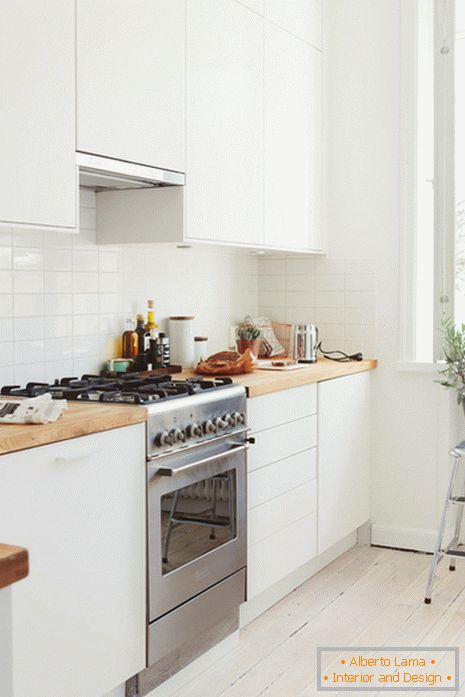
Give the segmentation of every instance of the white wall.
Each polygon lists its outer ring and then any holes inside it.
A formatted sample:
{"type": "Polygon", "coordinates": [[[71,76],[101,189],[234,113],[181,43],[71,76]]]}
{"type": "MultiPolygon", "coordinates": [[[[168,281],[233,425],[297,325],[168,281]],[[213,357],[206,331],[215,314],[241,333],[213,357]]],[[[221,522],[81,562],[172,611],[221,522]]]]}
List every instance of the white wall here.
{"type": "Polygon", "coordinates": [[[328,260],[302,261],[309,267],[300,281],[294,261],[259,261],[259,309],[271,311],[276,318],[318,322],[324,344],[351,350],[361,350],[380,359],[374,377],[372,500],[373,542],[415,549],[432,549],[450,460],[447,454],[456,437],[454,431],[456,410],[445,391],[434,382],[434,374],[398,372],[399,326],[400,154],[400,20],[401,2],[397,0],[327,0],[329,31],[328,44],[328,260]],[[297,285],[301,295],[294,295],[297,285]]]}
{"type": "Polygon", "coordinates": [[[80,374],[99,370],[103,360],[115,355],[116,340],[125,328],[125,318],[145,311],[147,298],[154,298],[156,318],[163,329],[167,317],[172,314],[195,315],[195,332],[208,336],[210,352],[227,348],[229,341],[229,326],[238,322],[247,312],[256,312],[257,294],[257,265],[255,256],[230,250],[217,251],[210,248],[180,249],[159,245],[134,248],[95,245],[95,196],[83,190],[81,198],[81,234],[0,230],[0,385],[80,374]]]}

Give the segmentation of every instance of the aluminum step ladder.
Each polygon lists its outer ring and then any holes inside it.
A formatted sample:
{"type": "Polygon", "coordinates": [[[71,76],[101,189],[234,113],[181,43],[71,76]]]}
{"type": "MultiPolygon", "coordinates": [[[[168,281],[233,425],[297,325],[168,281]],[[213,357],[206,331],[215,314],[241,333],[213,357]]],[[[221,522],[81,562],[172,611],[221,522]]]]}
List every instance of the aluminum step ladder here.
{"type": "Polygon", "coordinates": [[[463,441],[450,451],[450,455],[454,457],[449,484],[438,533],[437,541],[432,562],[427,584],[424,602],[427,604],[431,604],[432,590],[438,564],[445,557],[449,557],[449,571],[455,571],[457,558],[465,558],[465,546],[461,542],[461,532],[465,502],[465,490],[459,495],[454,495],[459,468],[461,460],[465,458],[465,441],[463,441]],[[455,518],[454,531],[452,539],[448,544],[444,546],[444,539],[449,512],[455,508],[455,518]]]}

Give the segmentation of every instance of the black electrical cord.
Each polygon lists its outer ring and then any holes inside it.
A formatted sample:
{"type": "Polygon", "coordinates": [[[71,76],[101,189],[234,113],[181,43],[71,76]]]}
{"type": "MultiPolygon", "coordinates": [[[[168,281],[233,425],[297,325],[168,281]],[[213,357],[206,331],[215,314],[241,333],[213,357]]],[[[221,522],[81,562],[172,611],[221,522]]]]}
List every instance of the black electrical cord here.
{"type": "Polygon", "coordinates": [[[363,357],[362,353],[360,352],[353,354],[348,354],[342,351],[334,350],[336,351],[324,351],[320,341],[317,346],[317,350],[325,357],[331,360],[339,362],[362,361],[363,357]],[[335,356],[336,353],[339,356],[335,356]]]}

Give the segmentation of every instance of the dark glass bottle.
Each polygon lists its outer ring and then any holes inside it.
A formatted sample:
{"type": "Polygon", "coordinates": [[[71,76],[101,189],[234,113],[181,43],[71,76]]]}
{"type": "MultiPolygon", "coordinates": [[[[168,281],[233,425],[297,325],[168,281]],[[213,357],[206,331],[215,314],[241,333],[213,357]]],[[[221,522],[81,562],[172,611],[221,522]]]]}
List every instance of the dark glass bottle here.
{"type": "Polygon", "coordinates": [[[159,350],[157,338],[152,336],[149,341],[149,348],[147,354],[147,364],[149,370],[153,370],[162,366],[163,365],[159,350]]]}
{"type": "Polygon", "coordinates": [[[144,323],[144,316],[138,313],[137,318],[137,325],[135,331],[137,335],[138,339],[137,346],[137,355],[142,355],[146,353],[147,347],[148,342],[149,334],[145,328],[144,323]]]}
{"type": "Polygon", "coordinates": [[[138,351],[138,336],[134,329],[134,323],[132,319],[128,319],[126,322],[126,330],[122,336],[122,356],[125,358],[133,358],[137,355],[138,351]]]}

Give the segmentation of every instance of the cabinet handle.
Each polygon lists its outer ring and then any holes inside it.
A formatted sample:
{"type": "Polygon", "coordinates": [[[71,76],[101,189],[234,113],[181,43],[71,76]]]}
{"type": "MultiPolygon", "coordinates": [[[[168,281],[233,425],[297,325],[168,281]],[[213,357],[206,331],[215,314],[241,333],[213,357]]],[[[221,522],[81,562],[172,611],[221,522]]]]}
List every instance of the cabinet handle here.
{"type": "Polygon", "coordinates": [[[102,450],[91,450],[75,454],[67,455],[60,455],[55,457],[55,464],[59,465],[70,464],[76,462],[82,461],[101,454],[102,450]]]}

